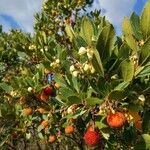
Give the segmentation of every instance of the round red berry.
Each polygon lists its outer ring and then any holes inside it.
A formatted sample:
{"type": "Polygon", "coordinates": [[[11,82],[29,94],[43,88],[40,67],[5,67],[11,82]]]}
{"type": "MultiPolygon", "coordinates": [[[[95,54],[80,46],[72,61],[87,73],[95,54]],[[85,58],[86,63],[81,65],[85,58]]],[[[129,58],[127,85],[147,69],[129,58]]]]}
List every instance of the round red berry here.
{"type": "Polygon", "coordinates": [[[84,138],[85,144],[86,144],[91,147],[93,147],[99,144],[100,142],[100,136],[99,132],[93,131],[88,131],[84,134],[84,138]]]}
{"type": "Polygon", "coordinates": [[[51,95],[53,91],[53,88],[51,86],[47,86],[44,90],[44,93],[47,95],[51,95]]]}

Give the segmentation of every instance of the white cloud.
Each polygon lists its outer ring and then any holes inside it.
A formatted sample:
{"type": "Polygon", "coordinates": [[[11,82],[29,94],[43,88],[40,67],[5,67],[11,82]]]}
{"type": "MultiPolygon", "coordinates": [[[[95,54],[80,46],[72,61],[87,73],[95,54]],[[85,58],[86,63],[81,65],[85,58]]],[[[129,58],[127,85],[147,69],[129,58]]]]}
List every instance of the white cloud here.
{"type": "Polygon", "coordinates": [[[136,0],[95,0],[94,4],[93,5],[96,9],[100,9],[102,10],[102,14],[106,16],[106,17],[113,25],[117,27],[118,32],[120,32],[121,28],[121,26],[124,16],[129,16],[131,12],[132,12],[136,2],[136,0]]]}
{"type": "MultiPolygon", "coordinates": [[[[21,27],[26,31],[29,32],[33,32],[34,16],[35,12],[38,12],[41,8],[42,4],[42,0],[0,0],[0,14],[4,14],[13,17],[19,25],[21,27]]],[[[7,26],[8,29],[9,27],[9,23],[8,25],[6,20],[5,22],[3,18],[3,22],[1,18],[0,22],[4,23],[6,23],[5,26],[7,26]]],[[[6,27],[4,27],[5,30],[6,27]]]]}

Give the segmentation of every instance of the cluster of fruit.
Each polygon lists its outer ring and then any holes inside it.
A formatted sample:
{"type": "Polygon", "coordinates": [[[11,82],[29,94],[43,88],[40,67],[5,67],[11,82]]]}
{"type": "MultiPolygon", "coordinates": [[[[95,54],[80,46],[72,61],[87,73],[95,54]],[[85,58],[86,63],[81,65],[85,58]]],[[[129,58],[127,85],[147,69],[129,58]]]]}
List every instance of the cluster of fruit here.
{"type": "MultiPolygon", "coordinates": [[[[85,144],[90,147],[94,147],[100,144],[101,144],[101,142],[102,136],[100,131],[98,127],[95,127],[94,123],[93,125],[88,126],[84,133],[83,138],[85,144]]],[[[107,125],[111,128],[117,128],[115,129],[122,128],[124,126],[127,120],[127,118],[124,113],[117,111],[118,112],[110,113],[108,114],[106,118],[107,125]]],[[[75,127],[74,122],[76,122],[76,119],[70,119],[71,125],[69,125],[64,128],[64,132],[66,135],[70,135],[74,134],[74,133],[76,129],[76,125],[75,127]]],[[[50,143],[54,143],[61,134],[60,132],[60,135],[50,135],[48,139],[49,144],[50,143]]],[[[41,122],[41,126],[44,128],[48,128],[49,126],[49,122],[48,120],[44,120],[41,122]]],[[[24,113],[27,115],[31,115],[33,113],[31,108],[26,108],[28,109],[24,109],[24,113]]],[[[46,110],[41,108],[37,109],[41,114],[42,113],[46,112],[46,110]]],[[[50,90],[46,90],[48,95],[49,92],[50,94],[50,90]]]]}

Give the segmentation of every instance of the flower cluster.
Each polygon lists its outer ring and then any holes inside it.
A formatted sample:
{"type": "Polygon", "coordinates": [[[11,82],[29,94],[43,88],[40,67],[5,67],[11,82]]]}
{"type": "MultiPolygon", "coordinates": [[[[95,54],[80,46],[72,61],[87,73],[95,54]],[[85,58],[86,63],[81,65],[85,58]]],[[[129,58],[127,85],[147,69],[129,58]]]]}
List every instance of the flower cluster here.
{"type": "Polygon", "coordinates": [[[54,68],[55,68],[59,67],[60,63],[60,60],[54,57],[54,61],[50,63],[50,66],[54,68]]]}
{"type": "Polygon", "coordinates": [[[84,48],[86,47],[80,47],[79,51],[78,52],[79,55],[82,55],[87,54],[88,59],[91,60],[93,57],[94,52],[92,48],[90,47],[84,48]]]}
{"type": "Polygon", "coordinates": [[[73,63],[70,67],[70,71],[74,77],[76,77],[80,74],[91,74],[95,73],[95,70],[91,61],[91,60],[93,57],[94,52],[92,48],[86,47],[88,48],[82,47],[81,46],[78,52],[78,53],[80,56],[83,55],[87,54],[88,60],[83,63],[78,62],[74,64],[73,63]]]}

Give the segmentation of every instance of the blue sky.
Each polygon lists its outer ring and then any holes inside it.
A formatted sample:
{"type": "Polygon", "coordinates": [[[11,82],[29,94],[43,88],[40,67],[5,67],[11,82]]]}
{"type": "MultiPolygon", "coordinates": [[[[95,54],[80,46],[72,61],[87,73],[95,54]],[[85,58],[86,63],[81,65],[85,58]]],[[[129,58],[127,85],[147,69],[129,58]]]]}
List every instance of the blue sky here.
{"type": "MultiPolygon", "coordinates": [[[[37,12],[41,10],[42,6],[42,0],[0,0],[0,24],[4,25],[3,26],[4,31],[9,31],[10,28],[19,28],[26,32],[30,32],[33,33],[34,15],[37,12]]],[[[134,11],[138,14],[140,14],[147,0],[94,0],[94,3],[92,8],[101,9],[102,11],[102,15],[105,15],[108,20],[112,22],[115,27],[117,34],[120,34],[121,32],[121,24],[124,17],[125,16],[130,16],[133,11],[134,11]]]]}

